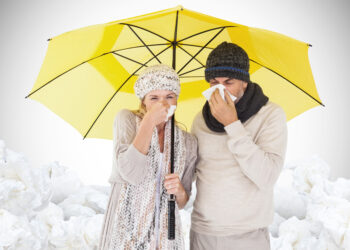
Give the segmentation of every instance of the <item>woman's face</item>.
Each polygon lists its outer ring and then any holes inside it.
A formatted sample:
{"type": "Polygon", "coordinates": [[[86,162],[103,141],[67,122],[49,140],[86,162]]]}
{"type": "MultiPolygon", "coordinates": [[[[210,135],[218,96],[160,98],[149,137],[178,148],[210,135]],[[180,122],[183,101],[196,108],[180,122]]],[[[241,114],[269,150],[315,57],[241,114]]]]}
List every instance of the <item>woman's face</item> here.
{"type": "Polygon", "coordinates": [[[167,90],[155,90],[151,91],[147,94],[146,95],[143,100],[143,104],[145,105],[146,109],[146,111],[149,111],[155,103],[161,102],[165,105],[169,107],[172,105],[177,105],[177,100],[176,95],[174,92],[167,90]]]}

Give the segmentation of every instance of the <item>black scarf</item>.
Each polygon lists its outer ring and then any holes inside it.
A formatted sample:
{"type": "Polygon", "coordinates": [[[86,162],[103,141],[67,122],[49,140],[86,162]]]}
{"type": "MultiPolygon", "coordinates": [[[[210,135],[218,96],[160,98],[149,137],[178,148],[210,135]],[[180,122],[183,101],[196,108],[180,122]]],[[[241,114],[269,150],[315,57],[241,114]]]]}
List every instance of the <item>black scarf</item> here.
{"type": "MultiPolygon", "coordinates": [[[[261,87],[257,84],[252,82],[248,82],[248,84],[243,96],[235,105],[237,111],[238,119],[243,123],[246,121],[252,116],[258,112],[262,106],[263,106],[268,102],[269,98],[266,96],[264,94],[261,87]]],[[[217,121],[211,113],[208,100],[203,107],[202,112],[205,122],[209,129],[215,132],[225,132],[224,125],[217,121]]]]}

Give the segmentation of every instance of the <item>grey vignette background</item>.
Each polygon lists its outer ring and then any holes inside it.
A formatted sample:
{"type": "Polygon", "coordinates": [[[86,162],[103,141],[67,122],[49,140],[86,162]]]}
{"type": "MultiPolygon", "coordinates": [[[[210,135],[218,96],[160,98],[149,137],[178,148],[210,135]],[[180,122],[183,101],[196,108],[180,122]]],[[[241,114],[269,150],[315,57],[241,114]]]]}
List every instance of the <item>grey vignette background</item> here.
{"type": "Polygon", "coordinates": [[[30,91],[36,79],[45,56],[48,38],[85,26],[117,20],[173,7],[180,4],[185,8],[241,24],[275,31],[314,45],[309,50],[309,58],[320,97],[326,107],[317,107],[304,113],[288,123],[289,137],[286,163],[316,154],[330,165],[332,178],[341,177],[350,178],[350,166],[348,156],[350,152],[349,111],[350,105],[348,71],[348,57],[350,53],[350,14],[350,1],[331,0],[241,1],[224,0],[210,1],[180,1],[158,0],[138,1],[134,0],[122,1],[103,0],[99,1],[85,0],[68,1],[22,0],[0,0],[0,29],[1,35],[0,58],[0,137],[10,149],[24,154],[33,165],[42,165],[55,160],[77,171],[84,183],[91,184],[106,184],[110,173],[112,161],[112,142],[107,140],[93,139],[82,140],[82,136],[72,127],[44,106],[30,99],[24,98],[30,91]]]}

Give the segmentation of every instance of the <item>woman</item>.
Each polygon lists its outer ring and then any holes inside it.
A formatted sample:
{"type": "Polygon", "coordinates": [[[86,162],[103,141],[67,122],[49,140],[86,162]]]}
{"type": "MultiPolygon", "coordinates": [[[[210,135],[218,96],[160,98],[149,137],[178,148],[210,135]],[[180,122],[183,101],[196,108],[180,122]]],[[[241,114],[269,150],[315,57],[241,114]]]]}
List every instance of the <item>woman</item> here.
{"type": "Polygon", "coordinates": [[[174,142],[175,147],[174,160],[174,174],[169,174],[170,164],[170,147],[171,121],[167,116],[170,105],[176,105],[180,90],[179,77],[173,69],[165,65],[150,66],[140,74],[134,86],[135,93],[141,101],[140,109],[134,112],[127,110],[122,110],[117,114],[114,125],[114,138],[113,167],[109,182],[113,184],[104,220],[99,249],[184,249],[184,242],[181,229],[181,222],[178,210],[184,207],[191,193],[191,187],[197,153],[197,141],[193,136],[176,126],[174,142]],[[176,198],[176,235],[174,240],[167,240],[167,206],[169,194],[174,194],[176,198]]]}

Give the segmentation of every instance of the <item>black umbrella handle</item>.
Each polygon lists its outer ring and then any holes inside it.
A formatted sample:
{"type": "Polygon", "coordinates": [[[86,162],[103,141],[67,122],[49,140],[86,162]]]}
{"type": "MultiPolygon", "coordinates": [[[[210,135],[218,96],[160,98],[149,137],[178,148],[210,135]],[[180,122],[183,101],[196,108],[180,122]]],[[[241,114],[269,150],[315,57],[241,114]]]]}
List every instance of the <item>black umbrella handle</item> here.
{"type": "Polygon", "coordinates": [[[175,238],[175,199],[173,200],[169,199],[168,202],[168,240],[174,240],[175,238]]]}
{"type": "MultiPolygon", "coordinates": [[[[170,240],[174,240],[175,238],[175,197],[172,193],[168,201],[168,239],[170,240]]],[[[171,141],[170,170],[171,173],[174,173],[174,139],[175,127],[175,123],[174,121],[175,119],[173,114],[171,121],[171,141]]]]}

